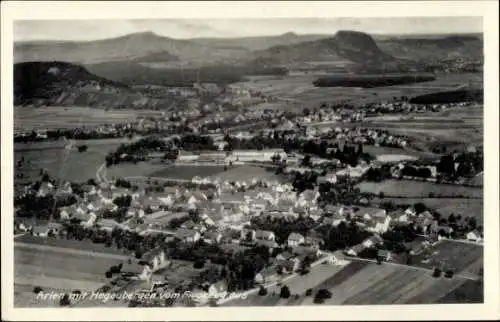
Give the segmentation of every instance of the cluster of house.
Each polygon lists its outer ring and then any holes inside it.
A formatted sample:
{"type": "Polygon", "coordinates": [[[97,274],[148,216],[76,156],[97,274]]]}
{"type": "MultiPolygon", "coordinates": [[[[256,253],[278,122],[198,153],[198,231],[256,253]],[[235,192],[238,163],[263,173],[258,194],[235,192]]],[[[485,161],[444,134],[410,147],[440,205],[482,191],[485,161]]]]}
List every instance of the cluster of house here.
{"type": "Polygon", "coordinates": [[[353,122],[360,122],[364,120],[365,115],[364,111],[360,110],[355,110],[343,109],[335,111],[331,110],[321,109],[316,111],[313,111],[307,115],[296,117],[295,121],[304,126],[315,124],[328,123],[333,123],[340,122],[338,123],[353,122]]]}
{"type": "Polygon", "coordinates": [[[390,146],[402,148],[406,147],[408,143],[407,137],[390,134],[387,131],[374,129],[364,128],[346,128],[336,127],[333,129],[328,131],[324,137],[327,138],[331,138],[332,137],[338,140],[344,140],[351,143],[357,144],[361,144],[379,146],[390,146]]]}
{"type": "Polygon", "coordinates": [[[394,102],[387,101],[374,104],[370,104],[364,108],[367,114],[384,113],[417,113],[436,112],[452,108],[468,106],[472,105],[474,103],[468,102],[451,103],[435,104],[415,104],[404,101],[396,101],[394,102]]]}

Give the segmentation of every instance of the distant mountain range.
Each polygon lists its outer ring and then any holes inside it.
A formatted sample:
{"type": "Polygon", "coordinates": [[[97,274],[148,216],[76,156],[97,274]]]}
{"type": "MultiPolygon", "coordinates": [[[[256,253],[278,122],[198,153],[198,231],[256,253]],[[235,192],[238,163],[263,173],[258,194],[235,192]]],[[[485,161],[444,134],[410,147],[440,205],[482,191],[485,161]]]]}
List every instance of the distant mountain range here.
{"type": "Polygon", "coordinates": [[[284,75],[287,70],[297,70],[327,66],[341,72],[360,73],[380,73],[426,71],[458,71],[482,68],[483,56],[483,35],[467,35],[371,36],[365,33],[353,31],[339,31],[333,35],[300,35],[289,33],[269,37],[176,39],[160,36],[151,32],[137,33],[116,38],[84,42],[52,41],[21,42],[14,44],[16,102],[37,97],[54,97],[77,85],[84,86],[89,84],[121,88],[133,85],[163,85],[168,86],[185,85],[189,86],[198,81],[204,82],[227,83],[239,81],[246,75],[284,75]],[[59,69],[58,73],[47,72],[59,69]]]}
{"type": "Polygon", "coordinates": [[[122,61],[132,61],[136,63],[167,62],[182,62],[193,67],[218,64],[240,64],[255,60],[277,64],[285,64],[320,60],[339,61],[349,60],[361,64],[399,59],[419,62],[423,60],[437,61],[452,58],[461,58],[473,60],[482,59],[483,49],[482,35],[409,36],[378,36],[374,38],[366,33],[350,31],[340,31],[333,35],[300,35],[288,33],[277,36],[237,38],[211,38],[177,39],[160,36],[151,32],[137,33],[110,39],[78,42],[64,41],[52,41],[22,42],[14,44],[14,62],[41,61],[63,61],[80,64],[89,64],[122,61]]]}

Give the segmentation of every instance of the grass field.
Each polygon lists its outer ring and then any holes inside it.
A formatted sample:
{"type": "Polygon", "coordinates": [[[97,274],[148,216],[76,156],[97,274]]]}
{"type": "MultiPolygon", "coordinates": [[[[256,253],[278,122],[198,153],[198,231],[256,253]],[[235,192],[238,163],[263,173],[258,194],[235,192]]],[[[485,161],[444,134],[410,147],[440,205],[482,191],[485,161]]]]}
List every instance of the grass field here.
{"type": "Polygon", "coordinates": [[[140,162],[136,164],[130,163],[124,163],[112,166],[106,169],[106,178],[109,180],[126,177],[145,176],[159,176],[154,174],[164,170],[166,166],[161,164],[156,164],[148,162],[140,162]]]}
{"type": "Polygon", "coordinates": [[[91,253],[84,254],[63,252],[57,249],[54,250],[47,248],[42,251],[38,248],[34,248],[15,246],[14,251],[14,272],[15,304],[19,307],[44,306],[50,306],[55,304],[40,299],[36,299],[33,289],[36,285],[40,287],[45,291],[50,290],[56,290],[59,292],[71,292],[75,290],[88,291],[93,291],[107,282],[104,273],[108,270],[110,266],[117,264],[122,261],[115,258],[110,258],[95,256],[91,253]]]}
{"type": "Polygon", "coordinates": [[[165,166],[161,169],[154,172],[149,176],[154,177],[162,177],[180,179],[185,179],[189,180],[196,176],[199,176],[203,178],[213,176],[218,174],[224,171],[224,166],[209,166],[211,165],[203,166],[198,166],[190,165],[192,166],[182,165],[176,165],[172,166],[165,166]]]}
{"type": "Polygon", "coordinates": [[[329,265],[319,265],[313,268],[308,275],[295,277],[282,284],[289,286],[292,296],[286,300],[279,297],[279,287],[269,288],[267,296],[251,295],[245,300],[239,300],[226,303],[227,306],[274,306],[319,305],[314,303],[314,296],[319,289],[327,289],[332,293],[332,297],[326,300],[322,305],[359,305],[382,304],[431,304],[446,301],[450,303],[464,303],[474,301],[482,297],[482,289],[465,278],[456,276],[450,279],[442,278],[437,279],[432,277],[432,271],[406,267],[401,265],[377,264],[356,260],[344,267],[333,267],[329,265]],[[469,298],[463,291],[465,287],[474,288],[475,294],[469,298]],[[304,291],[310,287],[313,291],[313,296],[306,296],[304,291]]]}
{"type": "Polygon", "coordinates": [[[477,221],[479,225],[482,225],[484,216],[483,215],[483,199],[446,198],[388,198],[380,199],[376,198],[373,202],[386,202],[390,201],[396,205],[400,204],[409,205],[413,205],[417,203],[422,203],[428,207],[435,210],[446,218],[451,214],[464,216],[473,216],[477,221]]]}
{"type": "Polygon", "coordinates": [[[483,129],[483,116],[484,110],[482,106],[473,106],[469,107],[461,107],[436,113],[420,115],[416,114],[392,118],[388,117],[372,118],[365,121],[365,126],[387,130],[395,134],[399,134],[408,136],[412,139],[410,145],[415,148],[425,151],[430,151],[435,147],[443,145],[449,150],[462,149],[470,145],[482,145],[484,136],[483,129]]]}
{"type": "Polygon", "coordinates": [[[465,84],[475,87],[481,87],[483,79],[481,74],[463,74],[457,75],[447,74],[445,75],[437,75],[436,80],[429,82],[403,85],[372,88],[368,89],[348,88],[317,88],[311,83],[318,77],[309,75],[269,78],[254,79],[236,84],[252,89],[259,90],[268,95],[276,97],[283,100],[289,100],[289,102],[281,101],[282,109],[298,109],[306,107],[310,108],[319,107],[322,102],[334,102],[347,101],[354,105],[359,105],[371,102],[385,100],[390,100],[394,97],[407,96],[411,97],[434,92],[453,89],[465,84]]]}
{"type": "Polygon", "coordinates": [[[459,303],[484,303],[484,286],[482,281],[466,281],[466,282],[443,297],[436,302],[440,304],[459,303]]]}
{"type": "Polygon", "coordinates": [[[447,263],[444,265],[454,268],[456,273],[464,276],[477,277],[480,270],[483,266],[483,246],[474,244],[445,240],[440,242],[432,248],[432,254],[427,258],[422,255],[418,255],[413,258],[413,264],[411,265],[432,269],[436,264],[438,267],[440,262],[447,263]],[[428,258],[428,262],[424,260],[428,258]]]}
{"type": "Polygon", "coordinates": [[[14,131],[29,131],[35,129],[41,129],[74,128],[78,126],[93,126],[105,124],[133,122],[138,116],[161,115],[160,111],[140,110],[107,110],[102,109],[85,107],[59,107],[55,106],[51,107],[34,108],[30,107],[14,107],[14,131]]]}
{"type": "Polygon", "coordinates": [[[275,171],[271,170],[267,170],[264,168],[253,166],[244,165],[242,166],[235,166],[231,167],[226,171],[221,172],[212,176],[213,179],[217,178],[221,180],[234,181],[250,181],[254,179],[260,179],[272,181],[276,180],[279,181],[283,181],[283,178],[275,174],[275,171]]]}
{"type": "Polygon", "coordinates": [[[30,182],[38,179],[41,167],[48,172],[51,177],[66,180],[81,182],[85,181],[96,176],[96,172],[100,165],[104,163],[105,157],[110,151],[114,151],[118,146],[127,141],[124,139],[105,139],[101,140],[91,140],[77,141],[76,146],[86,144],[89,150],[80,153],[76,148],[73,148],[64,160],[65,154],[64,145],[59,142],[49,142],[21,144],[16,144],[14,150],[14,161],[16,162],[24,156],[25,162],[18,171],[23,172],[24,178],[19,180],[21,182],[30,182]]]}
{"type": "Polygon", "coordinates": [[[428,197],[432,192],[435,196],[446,197],[460,197],[477,198],[479,199],[483,197],[483,188],[467,187],[457,185],[439,184],[428,182],[405,180],[396,180],[390,179],[379,183],[377,182],[363,182],[357,185],[362,192],[378,194],[383,191],[384,196],[391,197],[415,198],[424,197],[428,197]]]}
{"type": "Polygon", "coordinates": [[[103,244],[93,243],[89,240],[84,240],[82,241],[70,239],[48,238],[33,236],[26,234],[15,239],[15,243],[32,244],[36,247],[50,247],[66,249],[70,251],[77,251],[92,252],[104,254],[109,254],[112,258],[114,254],[120,258],[125,259],[127,258],[123,251],[119,250],[114,247],[107,247],[103,244]]]}

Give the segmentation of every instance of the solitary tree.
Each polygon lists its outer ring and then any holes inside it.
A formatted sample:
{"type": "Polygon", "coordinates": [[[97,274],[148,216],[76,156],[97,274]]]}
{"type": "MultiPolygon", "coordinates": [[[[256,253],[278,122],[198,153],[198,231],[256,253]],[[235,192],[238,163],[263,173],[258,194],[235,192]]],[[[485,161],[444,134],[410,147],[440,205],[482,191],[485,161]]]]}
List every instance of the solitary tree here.
{"type": "Polygon", "coordinates": [[[281,289],[280,293],[280,297],[283,298],[289,298],[291,295],[290,291],[288,287],[289,286],[284,285],[281,289]]]}

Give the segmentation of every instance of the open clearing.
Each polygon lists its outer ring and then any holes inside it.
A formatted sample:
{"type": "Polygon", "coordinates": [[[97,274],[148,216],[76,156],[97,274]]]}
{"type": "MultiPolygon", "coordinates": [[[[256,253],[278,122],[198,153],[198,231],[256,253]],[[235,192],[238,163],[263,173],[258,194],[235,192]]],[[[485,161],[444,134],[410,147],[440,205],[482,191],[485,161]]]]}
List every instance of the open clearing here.
{"type": "Polygon", "coordinates": [[[413,265],[416,266],[432,269],[435,265],[439,267],[441,262],[445,264],[448,267],[454,268],[456,273],[461,275],[468,276],[473,278],[478,276],[480,270],[483,266],[483,245],[446,240],[442,240],[432,248],[432,254],[427,258],[423,255],[418,255],[413,258],[413,265]]]}
{"type": "Polygon", "coordinates": [[[15,246],[14,251],[14,282],[18,297],[15,301],[17,306],[21,307],[41,305],[45,306],[50,303],[35,298],[32,287],[39,286],[43,289],[52,289],[61,292],[71,292],[75,290],[88,291],[94,291],[102,285],[106,283],[105,272],[110,266],[118,264],[121,260],[96,256],[91,253],[86,254],[62,252],[57,250],[51,250],[47,248],[42,251],[36,248],[23,247],[15,246]]]}
{"type": "Polygon", "coordinates": [[[440,213],[443,217],[448,218],[449,214],[460,215],[463,217],[467,216],[476,218],[478,225],[482,225],[483,221],[483,199],[457,198],[394,198],[384,197],[384,199],[371,200],[377,202],[391,202],[397,205],[413,205],[417,203],[422,203],[427,207],[440,213]]]}
{"type": "Polygon", "coordinates": [[[229,167],[227,171],[224,171],[212,176],[213,180],[217,178],[224,181],[252,181],[253,179],[274,181],[275,180],[279,181],[283,181],[283,178],[275,174],[275,170],[268,170],[264,168],[260,167],[243,165],[244,166],[237,166],[229,167]]]}
{"type": "MultiPolygon", "coordinates": [[[[463,303],[464,299],[459,295],[464,285],[471,284],[470,280],[456,276],[450,279],[442,278],[433,278],[431,271],[396,265],[384,264],[380,265],[363,261],[354,260],[345,267],[333,267],[329,265],[319,265],[313,268],[308,275],[295,277],[282,284],[289,286],[292,296],[286,300],[279,297],[279,287],[275,286],[270,288],[266,296],[252,295],[245,300],[237,300],[226,303],[225,305],[234,306],[321,305],[314,303],[314,296],[319,289],[327,289],[332,293],[332,297],[326,300],[322,305],[343,305],[396,304],[429,304],[446,301],[456,303],[463,303]],[[305,291],[308,287],[313,290],[313,296],[305,296],[305,291]]],[[[467,287],[474,287],[476,292],[475,299],[482,298],[482,289],[475,284],[467,287]]]]}
{"type": "Polygon", "coordinates": [[[471,281],[469,280],[443,297],[436,302],[441,304],[463,303],[484,303],[484,286],[482,281],[471,281]]]}
{"type": "Polygon", "coordinates": [[[42,237],[33,236],[26,234],[15,240],[17,244],[30,244],[34,247],[42,247],[56,249],[66,249],[70,251],[81,251],[90,254],[94,253],[107,254],[112,258],[118,256],[118,258],[126,259],[126,255],[123,250],[119,250],[114,247],[107,247],[103,244],[97,243],[93,243],[89,240],[85,240],[81,241],[72,239],[46,238],[42,237]]]}
{"type": "Polygon", "coordinates": [[[224,171],[224,166],[214,166],[206,165],[208,166],[198,165],[181,165],[174,165],[170,166],[165,166],[160,170],[151,173],[150,177],[160,177],[191,180],[193,177],[198,176],[203,178],[212,176],[224,171]]]}
{"type": "Polygon", "coordinates": [[[133,121],[139,116],[161,115],[161,111],[141,110],[106,110],[97,108],[83,107],[64,107],[53,106],[40,108],[28,107],[14,107],[14,131],[28,131],[36,129],[53,129],[74,128],[77,126],[93,126],[105,124],[121,123],[125,123],[133,121]]]}
{"type": "Polygon", "coordinates": [[[109,152],[113,151],[121,144],[127,142],[131,142],[127,139],[104,139],[100,140],[82,140],[76,141],[76,146],[87,145],[88,149],[84,152],[79,152],[75,146],[67,155],[66,161],[64,158],[67,151],[64,148],[64,143],[58,142],[44,142],[22,143],[16,143],[14,150],[14,161],[17,162],[24,156],[25,161],[19,170],[24,176],[19,182],[32,182],[38,178],[40,169],[47,171],[52,178],[59,178],[70,181],[83,182],[91,178],[95,178],[96,172],[100,165],[104,163],[105,157],[109,152]]]}
{"type": "Polygon", "coordinates": [[[357,185],[360,188],[361,192],[377,194],[377,195],[382,192],[384,196],[391,197],[413,198],[428,197],[431,193],[435,196],[452,198],[459,197],[475,198],[479,199],[483,197],[483,189],[475,187],[466,187],[458,185],[442,184],[438,184],[429,182],[406,180],[398,180],[391,179],[380,182],[363,182],[357,185]]]}
{"type": "Polygon", "coordinates": [[[439,91],[455,89],[465,84],[474,87],[482,87],[483,78],[481,74],[475,73],[457,75],[449,74],[440,74],[436,75],[436,80],[430,82],[362,89],[358,88],[317,88],[311,83],[318,77],[310,75],[281,77],[270,78],[272,77],[256,79],[234,84],[247,88],[261,91],[265,94],[275,97],[280,100],[283,109],[294,110],[306,107],[311,108],[318,107],[324,102],[337,102],[346,101],[354,105],[359,105],[371,102],[379,101],[390,100],[394,97],[406,96],[411,97],[439,91]]]}

